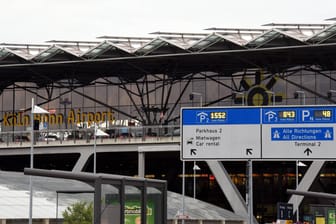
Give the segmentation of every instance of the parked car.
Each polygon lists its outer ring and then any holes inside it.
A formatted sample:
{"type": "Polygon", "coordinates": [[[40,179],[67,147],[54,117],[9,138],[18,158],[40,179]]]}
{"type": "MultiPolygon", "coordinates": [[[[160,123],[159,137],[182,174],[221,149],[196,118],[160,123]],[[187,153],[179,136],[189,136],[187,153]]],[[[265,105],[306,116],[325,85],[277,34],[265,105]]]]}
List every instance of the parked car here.
{"type": "Polygon", "coordinates": [[[26,142],[30,141],[29,137],[24,135],[15,135],[14,138],[14,142],[26,142]]]}
{"type": "Polygon", "coordinates": [[[165,136],[180,136],[180,128],[177,128],[172,131],[165,134],[165,136]]]}
{"type": "Polygon", "coordinates": [[[40,136],[40,141],[54,141],[59,140],[59,136],[58,138],[57,134],[53,133],[48,133],[40,136]]]}

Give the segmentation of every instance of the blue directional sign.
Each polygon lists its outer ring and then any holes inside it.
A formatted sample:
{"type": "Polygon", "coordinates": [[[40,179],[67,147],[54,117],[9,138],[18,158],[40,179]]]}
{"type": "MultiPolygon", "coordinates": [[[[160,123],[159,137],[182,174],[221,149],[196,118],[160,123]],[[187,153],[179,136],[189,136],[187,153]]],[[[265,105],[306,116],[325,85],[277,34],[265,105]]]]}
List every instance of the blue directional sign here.
{"type": "Polygon", "coordinates": [[[231,159],[239,159],[244,158],[248,159],[255,158],[260,158],[260,154],[261,144],[260,140],[261,136],[260,125],[261,121],[260,108],[234,107],[230,107],[226,108],[182,108],[181,111],[182,137],[182,145],[181,155],[182,159],[189,160],[220,159],[230,158],[231,159]]]}
{"type": "Polygon", "coordinates": [[[181,108],[182,141],[181,144],[181,158],[185,160],[224,159],[327,159],[336,158],[335,130],[336,126],[336,106],[312,106],[296,106],[274,107],[230,107],[208,108],[181,108]]]}
{"type": "Polygon", "coordinates": [[[307,106],[289,107],[265,107],[261,109],[262,117],[262,158],[271,159],[325,159],[336,158],[336,153],[334,139],[335,139],[334,135],[336,124],[336,106],[307,106]]]}
{"type": "Polygon", "coordinates": [[[276,127],[272,128],[271,129],[271,140],[274,141],[333,141],[334,139],[333,127],[284,127],[286,128],[280,127],[278,128],[276,127]]]}

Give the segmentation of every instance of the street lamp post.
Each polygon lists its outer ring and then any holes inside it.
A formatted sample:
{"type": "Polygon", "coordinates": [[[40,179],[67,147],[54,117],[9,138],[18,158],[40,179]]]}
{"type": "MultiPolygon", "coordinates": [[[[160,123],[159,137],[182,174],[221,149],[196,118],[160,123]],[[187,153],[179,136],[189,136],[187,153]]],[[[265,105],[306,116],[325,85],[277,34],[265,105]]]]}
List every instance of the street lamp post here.
{"type": "Polygon", "coordinates": [[[336,90],[328,90],[327,95],[327,96],[330,100],[332,98],[332,94],[335,93],[336,93],[336,90]]]}
{"type": "Polygon", "coordinates": [[[295,99],[299,99],[299,96],[302,96],[302,103],[300,104],[305,105],[305,100],[306,96],[305,98],[305,92],[303,91],[295,91],[294,96],[295,99]]]}
{"type": "Polygon", "coordinates": [[[190,100],[193,100],[195,95],[200,96],[200,107],[202,107],[202,94],[197,92],[192,92],[189,96],[190,100]]]}
{"type": "Polygon", "coordinates": [[[183,159],[182,164],[182,171],[183,175],[182,180],[182,217],[183,215],[182,224],[186,223],[184,222],[185,210],[185,162],[183,159]]]}
{"type": "Polygon", "coordinates": [[[96,141],[97,127],[95,123],[94,128],[94,160],[93,169],[93,173],[96,174],[96,141]]]}
{"type": "MultiPolygon", "coordinates": [[[[30,168],[33,168],[33,156],[34,138],[34,117],[33,119],[34,113],[34,98],[32,98],[30,121],[31,125],[31,138],[30,159],[30,168]]],[[[30,193],[29,202],[29,224],[32,224],[32,219],[33,195],[32,196],[33,192],[32,185],[33,185],[32,180],[32,176],[29,176],[29,189],[30,193]]]]}
{"type": "Polygon", "coordinates": [[[242,96],[242,101],[241,105],[244,106],[245,104],[245,92],[240,92],[234,91],[234,94],[237,94],[242,96]]]}
{"type": "MultiPolygon", "coordinates": [[[[298,160],[296,160],[296,190],[298,190],[299,178],[299,166],[303,167],[307,165],[298,160]]],[[[299,196],[296,196],[296,206],[297,204],[296,213],[296,220],[298,224],[299,222],[299,207],[297,197],[299,196]]]]}
{"type": "Polygon", "coordinates": [[[93,171],[94,175],[96,172],[97,161],[96,154],[96,144],[97,136],[100,137],[98,136],[102,137],[105,136],[109,136],[109,135],[98,128],[96,124],[94,126],[94,150],[93,154],[94,158],[93,171]]]}
{"type": "Polygon", "coordinates": [[[194,188],[193,189],[193,197],[195,200],[196,196],[196,171],[199,170],[200,170],[200,168],[196,163],[194,160],[193,173],[193,178],[194,176],[193,181],[194,181],[193,184],[194,188]]]}
{"type": "MultiPolygon", "coordinates": [[[[296,210],[296,223],[299,223],[299,208],[298,201],[297,197],[299,196],[296,196],[296,207],[297,205],[296,210]]],[[[296,190],[298,190],[298,182],[299,184],[298,179],[298,160],[296,160],[296,190]]]]}
{"type": "Polygon", "coordinates": [[[60,101],[60,105],[61,103],[64,107],[64,112],[63,116],[64,116],[65,129],[67,129],[67,117],[66,113],[67,105],[70,105],[72,102],[67,98],[62,99],[61,97],[60,101]]]}
{"type": "MultiPolygon", "coordinates": [[[[34,148],[34,114],[49,114],[49,112],[40,107],[36,106],[34,103],[34,98],[32,98],[31,111],[30,117],[31,129],[31,137],[30,142],[31,140],[30,155],[30,168],[33,169],[34,165],[34,152],[33,154],[34,148]]],[[[30,193],[29,202],[29,224],[32,224],[33,203],[33,183],[32,176],[29,176],[29,189],[30,193]]]]}

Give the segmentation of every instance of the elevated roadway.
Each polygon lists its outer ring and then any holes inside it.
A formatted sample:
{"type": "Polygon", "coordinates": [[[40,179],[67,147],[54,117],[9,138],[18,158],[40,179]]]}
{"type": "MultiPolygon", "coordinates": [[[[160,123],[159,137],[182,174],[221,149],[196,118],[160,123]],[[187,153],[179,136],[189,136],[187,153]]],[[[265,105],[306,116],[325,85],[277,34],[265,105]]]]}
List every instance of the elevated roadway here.
{"type": "MultiPolygon", "coordinates": [[[[95,148],[97,153],[112,152],[138,152],[138,176],[143,177],[145,176],[145,152],[157,152],[180,151],[180,136],[162,137],[148,137],[144,138],[140,137],[124,138],[115,138],[97,139],[95,148]]],[[[72,170],[75,172],[80,172],[94,152],[94,143],[93,139],[82,140],[74,139],[65,141],[58,140],[48,141],[37,141],[34,145],[34,155],[78,153],[79,157],[72,170]]],[[[248,217],[246,203],[240,194],[223,165],[220,161],[213,160],[209,161],[206,161],[216,179],[224,194],[228,200],[235,213],[244,217],[248,217]]],[[[19,141],[15,142],[0,142],[0,156],[30,155],[31,143],[30,141],[19,141]]],[[[298,185],[297,190],[308,190],[311,185],[323,166],[324,161],[320,160],[321,161],[314,161],[298,185]]],[[[288,202],[293,204],[295,209],[299,206],[304,196],[293,195],[288,202]]]]}
{"type": "MultiPolygon", "coordinates": [[[[116,138],[97,139],[95,148],[97,153],[106,152],[137,152],[142,153],[148,151],[154,152],[175,151],[179,151],[180,137],[178,136],[173,136],[169,137],[129,138],[120,139],[116,138]]],[[[80,156],[72,171],[80,172],[89,158],[94,152],[94,139],[82,140],[73,139],[75,140],[59,141],[61,140],[51,141],[36,141],[33,147],[34,151],[34,155],[49,154],[57,154],[78,153],[80,156]]],[[[30,155],[31,143],[28,141],[20,141],[16,142],[0,142],[0,155],[30,155]]],[[[143,169],[139,166],[139,172],[143,173],[143,169]]]]}

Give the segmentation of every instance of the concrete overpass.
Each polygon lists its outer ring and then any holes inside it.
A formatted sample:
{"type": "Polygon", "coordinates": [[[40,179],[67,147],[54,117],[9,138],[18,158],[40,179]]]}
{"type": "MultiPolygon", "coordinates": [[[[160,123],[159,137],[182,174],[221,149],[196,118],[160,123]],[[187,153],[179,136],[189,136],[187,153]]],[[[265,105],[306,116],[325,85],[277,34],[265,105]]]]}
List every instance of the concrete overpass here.
{"type": "MultiPolygon", "coordinates": [[[[96,153],[111,152],[138,152],[138,176],[143,177],[145,176],[145,156],[146,152],[157,152],[180,151],[180,136],[175,136],[163,137],[131,138],[118,139],[114,138],[98,139],[96,143],[96,153]]],[[[94,143],[93,139],[82,140],[75,139],[64,141],[59,140],[53,141],[37,141],[34,145],[34,155],[77,153],[80,155],[72,171],[76,172],[80,172],[90,157],[93,153],[94,143]]],[[[219,161],[214,160],[206,161],[210,169],[235,213],[244,217],[248,217],[247,207],[245,200],[241,195],[235,185],[232,181],[229,174],[226,170],[223,164],[219,161]]],[[[0,155],[29,155],[31,145],[30,141],[21,141],[17,142],[0,142],[0,155]]],[[[324,164],[324,161],[319,160],[313,162],[298,185],[297,190],[308,191],[315,178],[319,173],[324,164]]],[[[303,196],[297,195],[292,195],[288,202],[294,204],[294,213],[303,200],[303,196]]]]}

